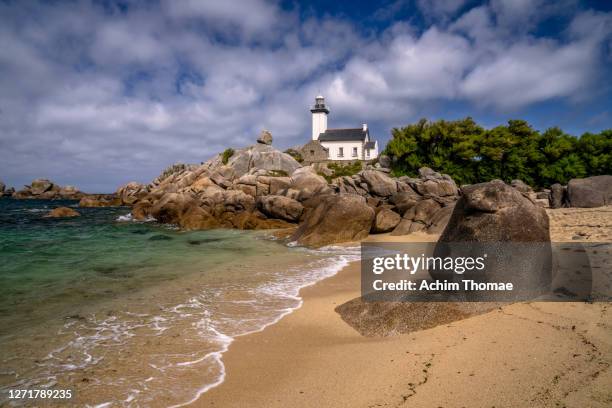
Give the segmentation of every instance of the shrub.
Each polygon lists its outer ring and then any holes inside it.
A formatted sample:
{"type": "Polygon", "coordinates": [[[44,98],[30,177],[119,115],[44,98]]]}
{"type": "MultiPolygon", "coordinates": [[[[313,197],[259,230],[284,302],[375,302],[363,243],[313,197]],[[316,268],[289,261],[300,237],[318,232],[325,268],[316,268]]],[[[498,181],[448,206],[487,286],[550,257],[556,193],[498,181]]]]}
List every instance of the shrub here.
{"type": "Polygon", "coordinates": [[[282,170],[269,170],[268,173],[269,176],[274,177],[287,177],[288,175],[288,173],[286,171],[282,170]]]}
{"type": "Polygon", "coordinates": [[[301,163],[303,162],[303,158],[300,152],[295,149],[290,148],[283,152],[294,158],[297,162],[301,163]]]}
{"type": "Polygon", "coordinates": [[[345,176],[351,176],[357,173],[362,170],[362,163],[359,161],[356,161],[345,164],[342,164],[333,162],[327,164],[327,168],[331,170],[334,174],[329,175],[322,172],[317,173],[322,176],[329,182],[335,178],[345,176]]]}
{"type": "Polygon", "coordinates": [[[229,160],[234,154],[235,153],[234,149],[230,148],[227,148],[222,154],[222,162],[223,164],[227,164],[229,160]]]}

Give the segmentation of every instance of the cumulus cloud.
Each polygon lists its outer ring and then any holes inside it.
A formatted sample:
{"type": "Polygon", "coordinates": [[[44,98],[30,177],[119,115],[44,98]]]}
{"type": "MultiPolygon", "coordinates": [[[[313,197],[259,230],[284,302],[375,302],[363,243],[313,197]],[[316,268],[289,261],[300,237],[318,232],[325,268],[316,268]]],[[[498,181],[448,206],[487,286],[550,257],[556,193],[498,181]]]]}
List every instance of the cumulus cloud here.
{"type": "Polygon", "coordinates": [[[58,182],[76,184],[91,191],[108,191],[129,180],[149,181],[165,166],[177,161],[200,162],[230,146],[238,147],[250,144],[262,128],[271,129],[278,147],[290,147],[309,139],[309,106],[315,93],[324,92],[332,109],[331,126],[358,126],[364,121],[383,131],[423,115],[439,114],[438,107],[445,103],[459,103],[479,109],[502,111],[553,100],[575,101],[587,98],[607,72],[605,61],[609,62],[611,14],[578,9],[570,1],[562,11],[549,2],[530,7],[498,0],[472,7],[465,1],[419,2],[421,11],[428,16],[424,26],[408,20],[372,32],[347,19],[329,15],[301,17],[298,9],[284,11],[276,1],[248,0],[237,7],[231,2],[192,1],[149,3],[130,2],[125,5],[84,1],[69,3],[0,2],[0,172],[3,181],[18,185],[40,176],[51,177],[58,182]],[[565,12],[567,23],[557,33],[537,36],[533,31],[543,19],[565,12]],[[566,17],[570,6],[574,15],[566,17]]]}

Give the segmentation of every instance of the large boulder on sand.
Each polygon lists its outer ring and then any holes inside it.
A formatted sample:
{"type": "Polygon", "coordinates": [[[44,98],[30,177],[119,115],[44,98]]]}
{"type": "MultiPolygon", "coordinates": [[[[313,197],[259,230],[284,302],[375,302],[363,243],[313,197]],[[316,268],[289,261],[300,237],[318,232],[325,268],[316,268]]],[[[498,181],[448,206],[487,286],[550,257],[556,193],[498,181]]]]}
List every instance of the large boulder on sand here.
{"type": "Polygon", "coordinates": [[[457,242],[461,241],[478,242],[550,242],[548,217],[545,210],[534,203],[515,189],[507,185],[501,180],[494,181],[467,186],[462,189],[463,194],[457,203],[450,220],[440,239],[444,242],[457,242]]]}
{"type": "MultiPolygon", "coordinates": [[[[550,245],[549,220],[546,211],[516,189],[499,180],[467,186],[462,189],[463,195],[456,203],[454,211],[435,248],[434,255],[442,258],[449,257],[469,259],[489,255],[484,269],[467,270],[460,275],[449,269],[429,270],[433,279],[453,281],[473,279],[480,282],[512,282],[515,289],[507,294],[507,300],[521,300],[534,297],[549,290],[552,277],[552,251],[550,245]]],[[[466,299],[475,300],[490,299],[492,292],[473,291],[465,293],[466,299]]]]}
{"type": "Polygon", "coordinates": [[[376,233],[383,233],[388,232],[394,229],[399,223],[401,219],[399,214],[391,210],[386,208],[382,208],[377,212],[373,223],[371,232],[376,233]]]}
{"type": "Polygon", "coordinates": [[[565,205],[566,201],[567,188],[560,184],[556,183],[551,186],[550,201],[550,207],[555,209],[563,207],[565,205]]]}
{"type": "Polygon", "coordinates": [[[326,195],[319,198],[319,203],[307,213],[303,222],[294,234],[291,239],[299,244],[317,247],[335,243],[360,240],[368,236],[375,215],[373,209],[367,205],[364,197],[348,194],[326,195]]]}
{"type": "Polygon", "coordinates": [[[261,196],[257,198],[257,208],[268,217],[286,220],[292,222],[297,222],[302,214],[304,207],[299,202],[288,197],[274,195],[272,196],[261,196]]]}
{"type": "Polygon", "coordinates": [[[80,216],[80,213],[79,213],[73,209],[66,207],[59,207],[54,209],[48,213],[43,217],[48,218],[57,218],[72,217],[76,217],[80,216]]]}
{"type": "Polygon", "coordinates": [[[612,204],[612,175],[602,175],[580,179],[573,179],[569,181],[567,188],[567,194],[570,207],[581,207],[586,208],[599,207],[612,204]]]}

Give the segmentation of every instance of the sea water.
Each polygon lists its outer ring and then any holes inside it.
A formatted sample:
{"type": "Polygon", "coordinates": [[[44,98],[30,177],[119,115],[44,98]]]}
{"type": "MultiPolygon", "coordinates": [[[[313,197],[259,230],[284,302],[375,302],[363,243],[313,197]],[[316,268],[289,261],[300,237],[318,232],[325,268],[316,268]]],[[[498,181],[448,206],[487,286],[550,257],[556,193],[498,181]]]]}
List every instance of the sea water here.
{"type": "Polygon", "coordinates": [[[45,213],[58,206],[78,207],[75,202],[0,199],[0,404],[23,405],[28,401],[7,401],[8,389],[73,389],[74,399],[59,405],[120,406],[180,406],[188,403],[224,380],[223,354],[236,337],[261,330],[301,306],[299,290],[335,273],[350,261],[359,258],[358,248],[332,247],[315,250],[288,246],[264,232],[225,230],[184,232],[171,225],[132,221],[127,208],[77,208],[82,215],[74,218],[44,218],[45,213]]]}

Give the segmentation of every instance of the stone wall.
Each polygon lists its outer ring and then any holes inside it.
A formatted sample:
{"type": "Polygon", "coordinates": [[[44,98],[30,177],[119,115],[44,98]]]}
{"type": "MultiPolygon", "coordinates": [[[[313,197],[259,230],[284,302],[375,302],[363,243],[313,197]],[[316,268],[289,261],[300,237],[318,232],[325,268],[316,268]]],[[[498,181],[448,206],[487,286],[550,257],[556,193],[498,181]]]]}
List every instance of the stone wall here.
{"type": "Polygon", "coordinates": [[[323,147],[320,142],[313,140],[300,147],[300,153],[302,156],[303,160],[302,164],[307,165],[314,163],[327,161],[328,157],[328,150],[323,147]]]}

